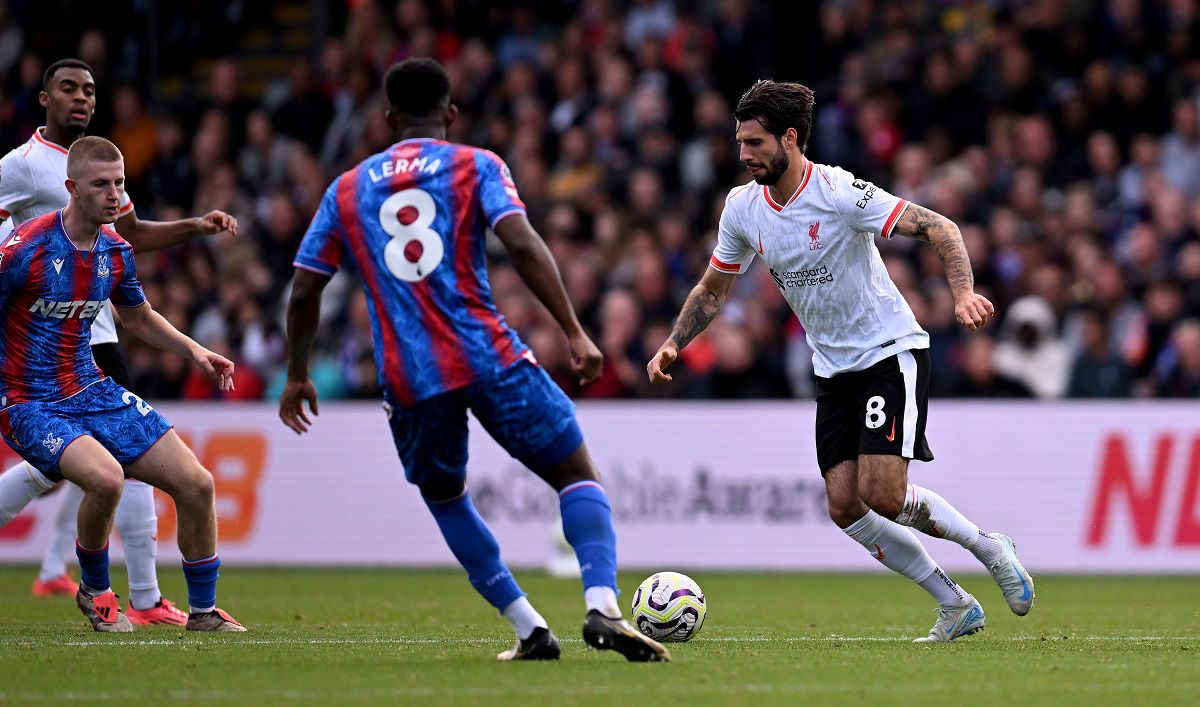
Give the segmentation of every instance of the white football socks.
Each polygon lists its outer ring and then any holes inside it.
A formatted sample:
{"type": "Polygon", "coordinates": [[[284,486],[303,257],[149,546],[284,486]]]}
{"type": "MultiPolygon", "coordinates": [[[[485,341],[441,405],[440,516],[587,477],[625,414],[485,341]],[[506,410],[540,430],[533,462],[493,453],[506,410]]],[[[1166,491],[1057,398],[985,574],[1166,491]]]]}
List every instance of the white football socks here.
{"type": "Polygon", "coordinates": [[[129,576],[130,602],[133,607],[140,610],[146,610],[154,607],[161,597],[156,575],[157,527],[153,487],[136,480],[128,479],[125,483],[125,489],[114,514],[114,524],[123,545],[125,561],[129,576]]]}
{"type": "Polygon", "coordinates": [[[930,593],[941,606],[950,607],[960,607],[971,601],[972,597],[959,585],[947,575],[940,568],[935,566],[932,572],[924,579],[916,583],[930,593]]]}
{"type": "Polygon", "coordinates": [[[886,519],[869,509],[867,514],[842,531],[864,547],[885,566],[913,581],[930,593],[942,606],[958,606],[964,604],[967,593],[940,570],[912,531],[886,519]]]}
{"type": "Polygon", "coordinates": [[[521,596],[503,609],[502,613],[510,622],[518,638],[523,640],[528,638],[537,627],[549,628],[547,622],[532,605],[525,596],[521,596]]]}
{"type": "Polygon", "coordinates": [[[909,483],[903,507],[895,522],[918,530],[934,537],[947,539],[969,550],[986,566],[998,558],[1002,550],[1000,542],[983,534],[977,525],[971,522],[936,492],[909,483]]]}
{"type": "Polygon", "coordinates": [[[5,526],[23,510],[28,503],[53,487],[53,483],[26,462],[22,460],[0,474],[0,527],[5,526]]]}
{"type": "Polygon", "coordinates": [[[77,519],[80,505],[84,497],[83,489],[72,483],[66,483],[60,492],[62,496],[60,508],[56,517],[54,534],[43,556],[39,577],[42,581],[49,581],[66,574],[67,562],[75,557],[75,547],[77,535],[77,519]]]}
{"type": "Polygon", "coordinates": [[[587,611],[596,610],[609,618],[617,619],[621,618],[621,611],[618,604],[615,590],[607,586],[592,586],[584,589],[584,600],[587,611]]]}

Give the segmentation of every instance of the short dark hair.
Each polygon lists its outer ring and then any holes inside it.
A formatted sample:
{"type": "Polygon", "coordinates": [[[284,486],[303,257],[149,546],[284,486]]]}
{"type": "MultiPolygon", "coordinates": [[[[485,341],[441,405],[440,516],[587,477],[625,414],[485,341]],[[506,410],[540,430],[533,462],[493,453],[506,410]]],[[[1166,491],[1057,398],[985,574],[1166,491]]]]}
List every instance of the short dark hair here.
{"type": "Polygon", "coordinates": [[[733,115],[740,122],[758,120],[765,130],[779,138],[790,128],[797,130],[799,147],[804,153],[811,132],[814,95],[811,89],[799,83],[788,83],[764,79],[756,82],[741,96],[733,115]]]}
{"type": "Polygon", "coordinates": [[[43,78],[43,90],[47,90],[50,86],[56,72],[61,69],[66,68],[77,68],[82,69],[94,75],[92,68],[85,62],[81,60],[73,58],[66,58],[54,62],[45,70],[43,78]]]}
{"type": "Polygon", "coordinates": [[[385,75],[384,82],[385,95],[392,110],[412,116],[424,117],[439,109],[448,100],[450,92],[450,80],[445,68],[437,61],[431,58],[418,57],[406,59],[392,66],[385,75]]]}

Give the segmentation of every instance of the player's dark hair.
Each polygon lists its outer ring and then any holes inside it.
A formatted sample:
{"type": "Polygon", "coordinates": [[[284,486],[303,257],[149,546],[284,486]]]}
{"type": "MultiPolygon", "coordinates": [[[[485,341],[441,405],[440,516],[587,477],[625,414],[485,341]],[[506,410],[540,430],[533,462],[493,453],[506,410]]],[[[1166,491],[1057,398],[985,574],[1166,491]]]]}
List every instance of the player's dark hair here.
{"type": "Polygon", "coordinates": [[[404,60],[392,66],[384,77],[384,89],[390,108],[395,112],[417,117],[428,116],[444,106],[450,95],[450,80],[446,71],[440,63],[433,59],[421,57],[417,57],[404,60]]]}
{"type": "Polygon", "coordinates": [[[811,89],[799,83],[787,83],[764,79],[756,82],[741,96],[733,115],[740,122],[758,120],[765,130],[778,138],[782,136],[789,127],[797,131],[798,144],[802,153],[806,151],[807,143],[811,132],[814,95],[811,89]]]}
{"type": "Polygon", "coordinates": [[[66,58],[53,62],[45,71],[43,77],[43,90],[48,90],[57,71],[64,68],[77,68],[82,69],[94,75],[93,71],[89,64],[81,60],[72,58],[66,58]]]}

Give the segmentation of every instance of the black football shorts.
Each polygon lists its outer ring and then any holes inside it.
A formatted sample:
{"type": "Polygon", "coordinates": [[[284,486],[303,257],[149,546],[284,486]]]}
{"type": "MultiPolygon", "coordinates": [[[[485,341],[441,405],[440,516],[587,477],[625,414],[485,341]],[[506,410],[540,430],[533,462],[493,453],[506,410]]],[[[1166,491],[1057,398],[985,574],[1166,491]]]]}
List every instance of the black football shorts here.
{"type": "Polygon", "coordinates": [[[844,373],[828,378],[817,377],[816,386],[816,446],[819,466],[823,475],[839,462],[857,458],[861,454],[893,455],[929,462],[934,458],[925,437],[929,388],[930,360],[927,349],[900,351],[864,370],[844,373]]]}

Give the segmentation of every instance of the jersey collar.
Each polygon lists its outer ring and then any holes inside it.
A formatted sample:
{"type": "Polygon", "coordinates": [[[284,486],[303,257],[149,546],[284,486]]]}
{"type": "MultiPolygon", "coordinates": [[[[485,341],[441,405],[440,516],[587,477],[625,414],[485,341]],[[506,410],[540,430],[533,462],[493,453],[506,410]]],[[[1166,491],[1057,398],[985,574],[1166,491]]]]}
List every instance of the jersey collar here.
{"type": "Polygon", "coordinates": [[[57,151],[65,155],[68,154],[68,150],[57,144],[47,140],[42,136],[46,126],[41,126],[36,129],[33,135],[36,141],[49,148],[57,151]]]}
{"type": "Polygon", "coordinates": [[[79,248],[70,237],[66,230],[63,216],[65,208],[57,210],[57,218],[60,232],[69,245],[77,251],[83,253],[92,253],[96,251],[97,247],[100,243],[102,228],[98,229],[91,246],[86,249],[79,248]]]}
{"type": "Polygon", "coordinates": [[[801,184],[785,205],[780,205],[771,197],[768,185],[763,185],[763,195],[766,202],[774,211],[779,212],[795,201],[804,190],[806,186],[809,182],[813,171],[813,165],[812,161],[806,158],[806,165],[804,174],[801,184]]]}

